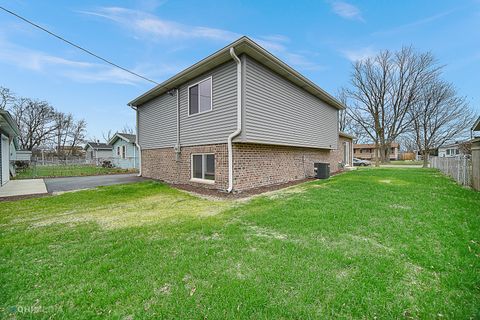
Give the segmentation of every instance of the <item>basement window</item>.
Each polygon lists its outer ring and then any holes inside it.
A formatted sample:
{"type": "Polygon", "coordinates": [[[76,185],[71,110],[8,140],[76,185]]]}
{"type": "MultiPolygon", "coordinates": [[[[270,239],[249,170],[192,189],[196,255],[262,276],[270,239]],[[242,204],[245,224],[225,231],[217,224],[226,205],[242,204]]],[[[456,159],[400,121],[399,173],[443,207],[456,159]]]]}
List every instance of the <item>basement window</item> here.
{"type": "Polygon", "coordinates": [[[192,181],[196,181],[206,183],[214,183],[215,177],[215,154],[192,154],[191,164],[192,176],[192,181]]]}
{"type": "Polygon", "coordinates": [[[212,78],[210,77],[188,87],[188,95],[189,115],[206,112],[212,110],[212,78]]]}

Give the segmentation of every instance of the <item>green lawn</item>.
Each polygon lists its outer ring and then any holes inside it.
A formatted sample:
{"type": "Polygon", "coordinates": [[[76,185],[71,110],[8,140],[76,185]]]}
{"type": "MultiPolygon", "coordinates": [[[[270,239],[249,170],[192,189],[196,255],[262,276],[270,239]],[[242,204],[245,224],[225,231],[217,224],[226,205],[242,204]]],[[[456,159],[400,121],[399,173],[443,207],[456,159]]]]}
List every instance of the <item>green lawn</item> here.
{"type": "Polygon", "coordinates": [[[423,161],[409,160],[394,160],[396,161],[391,161],[387,164],[396,165],[423,165],[423,161]]]}
{"type": "Polygon", "coordinates": [[[132,172],[137,172],[135,171],[118,168],[104,168],[99,166],[91,165],[36,165],[23,170],[19,170],[17,173],[16,179],[44,178],[51,177],[74,176],[87,176],[105,174],[125,173],[132,172]]]}
{"type": "Polygon", "coordinates": [[[86,319],[98,318],[131,319],[204,319],[244,318],[249,319],[293,318],[297,319],[354,318],[372,319],[411,318],[467,319],[480,317],[480,193],[459,187],[453,181],[430,169],[372,169],[366,168],[342,174],[325,181],[315,181],[246,201],[217,201],[197,198],[155,182],[121,185],[80,192],[0,204],[0,317],[86,319]]]}

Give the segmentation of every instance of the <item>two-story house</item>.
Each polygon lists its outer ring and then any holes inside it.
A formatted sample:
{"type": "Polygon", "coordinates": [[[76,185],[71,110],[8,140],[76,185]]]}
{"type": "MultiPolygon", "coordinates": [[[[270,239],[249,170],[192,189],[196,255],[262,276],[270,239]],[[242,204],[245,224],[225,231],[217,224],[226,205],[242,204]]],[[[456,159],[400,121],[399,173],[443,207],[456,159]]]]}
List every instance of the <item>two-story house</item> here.
{"type": "Polygon", "coordinates": [[[314,176],[314,162],[329,162],[331,172],[335,172],[352,163],[352,137],[338,131],[338,112],[345,107],[325,91],[247,37],[243,37],[181,72],[133,100],[128,105],[136,110],[137,128],[137,140],[140,150],[141,175],[176,184],[188,184],[228,191],[238,191],[302,179],[314,176]]]}

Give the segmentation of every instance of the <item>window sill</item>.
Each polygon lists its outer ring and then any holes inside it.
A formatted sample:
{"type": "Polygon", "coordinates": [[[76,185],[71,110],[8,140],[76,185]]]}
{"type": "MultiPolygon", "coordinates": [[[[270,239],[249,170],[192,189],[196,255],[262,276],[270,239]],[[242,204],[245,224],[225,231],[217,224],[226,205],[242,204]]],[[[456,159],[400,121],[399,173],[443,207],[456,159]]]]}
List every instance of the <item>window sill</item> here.
{"type": "Polygon", "coordinates": [[[193,182],[207,184],[214,184],[215,182],[215,180],[211,180],[195,178],[191,178],[190,181],[193,182]]]}
{"type": "Polygon", "coordinates": [[[193,117],[201,115],[212,112],[213,110],[213,106],[208,110],[204,111],[195,113],[192,114],[188,113],[188,117],[193,117]]]}

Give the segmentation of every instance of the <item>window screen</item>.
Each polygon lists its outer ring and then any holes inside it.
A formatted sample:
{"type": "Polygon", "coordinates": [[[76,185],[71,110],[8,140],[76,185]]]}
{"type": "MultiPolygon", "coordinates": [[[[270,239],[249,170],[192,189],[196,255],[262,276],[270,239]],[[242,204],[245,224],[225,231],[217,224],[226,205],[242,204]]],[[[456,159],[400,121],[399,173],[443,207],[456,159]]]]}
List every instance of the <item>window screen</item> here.
{"type": "Polygon", "coordinates": [[[199,155],[192,155],[192,178],[198,179],[211,180],[215,180],[215,156],[212,154],[203,154],[199,155]]]}
{"type": "Polygon", "coordinates": [[[210,180],[214,180],[215,178],[215,160],[214,155],[210,154],[204,156],[205,162],[205,166],[204,179],[210,180]]]}
{"type": "Polygon", "coordinates": [[[189,109],[189,113],[191,114],[195,114],[199,112],[198,103],[198,85],[194,85],[196,86],[190,87],[189,92],[189,104],[190,102],[189,109]]]}
{"type": "Polygon", "coordinates": [[[193,155],[193,178],[202,179],[203,177],[202,173],[203,169],[203,156],[201,155],[193,155]]]}
{"type": "Polygon", "coordinates": [[[189,113],[190,115],[204,112],[212,110],[212,82],[211,78],[210,78],[190,87],[189,88],[189,113]]]}

